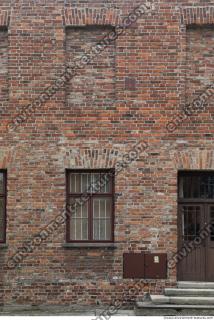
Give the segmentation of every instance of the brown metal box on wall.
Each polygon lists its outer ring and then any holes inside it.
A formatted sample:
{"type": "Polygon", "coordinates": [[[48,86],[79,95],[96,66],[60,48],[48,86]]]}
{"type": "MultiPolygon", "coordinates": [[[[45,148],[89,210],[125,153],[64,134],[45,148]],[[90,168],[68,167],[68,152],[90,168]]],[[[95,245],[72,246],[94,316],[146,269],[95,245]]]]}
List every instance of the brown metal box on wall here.
{"type": "Polygon", "coordinates": [[[144,253],[124,253],[123,256],[123,278],[144,278],[145,271],[144,268],[145,262],[144,253]]]}
{"type": "Polygon", "coordinates": [[[146,253],[145,256],[145,278],[148,279],[166,279],[167,277],[167,254],[163,253],[151,254],[153,253],[146,253]]]}
{"type": "Polygon", "coordinates": [[[147,253],[141,252],[143,253],[124,253],[123,256],[123,278],[130,278],[134,279],[138,278],[147,279],[166,279],[167,277],[167,254],[163,253],[151,254],[153,253],[147,253]]]}

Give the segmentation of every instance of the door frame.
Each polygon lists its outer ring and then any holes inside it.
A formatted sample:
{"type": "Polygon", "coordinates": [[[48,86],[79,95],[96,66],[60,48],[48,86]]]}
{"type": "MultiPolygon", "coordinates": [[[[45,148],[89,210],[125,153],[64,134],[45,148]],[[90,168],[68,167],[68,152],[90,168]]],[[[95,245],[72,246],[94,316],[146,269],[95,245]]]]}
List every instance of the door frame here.
{"type": "MultiPolygon", "coordinates": [[[[183,238],[182,221],[181,206],[186,204],[187,205],[194,206],[199,205],[201,208],[203,225],[201,229],[202,229],[211,222],[209,217],[210,211],[209,209],[212,205],[214,208],[214,198],[183,198],[179,197],[180,193],[180,174],[187,174],[191,176],[191,174],[210,174],[214,175],[214,170],[182,170],[178,172],[178,177],[177,181],[178,185],[177,192],[177,234],[178,235],[177,240],[177,244],[178,252],[182,248],[184,243],[183,238]]],[[[214,242],[210,246],[210,241],[209,236],[204,239],[203,244],[200,244],[204,246],[204,259],[205,257],[204,266],[205,270],[204,271],[204,280],[181,280],[181,268],[179,271],[179,264],[177,264],[177,268],[176,273],[178,281],[214,281],[214,276],[212,280],[207,280],[209,276],[208,271],[208,262],[209,264],[208,258],[209,258],[208,254],[208,250],[212,247],[214,251],[214,242]]],[[[192,187],[191,182],[189,187],[192,187]]]]}

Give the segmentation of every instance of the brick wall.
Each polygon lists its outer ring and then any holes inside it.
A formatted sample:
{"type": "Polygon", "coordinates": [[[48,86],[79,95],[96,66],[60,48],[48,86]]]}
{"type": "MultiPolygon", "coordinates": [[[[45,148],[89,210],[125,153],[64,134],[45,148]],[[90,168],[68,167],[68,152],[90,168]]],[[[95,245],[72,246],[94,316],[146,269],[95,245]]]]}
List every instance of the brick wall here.
{"type": "MultiPolygon", "coordinates": [[[[95,122],[99,123],[101,117],[103,120],[103,125],[104,125],[102,134],[107,136],[109,131],[111,128],[111,124],[109,114],[113,113],[115,109],[114,105],[115,103],[115,43],[113,42],[101,55],[97,55],[91,63],[81,70],[77,76],[66,86],[66,102],[70,116],[72,119],[70,123],[74,131],[83,138],[89,136],[92,138],[97,136],[97,126],[93,126],[95,122]]],[[[98,26],[96,27],[85,27],[68,29],[66,35],[66,56],[67,66],[72,65],[72,61],[78,61],[85,52],[90,52],[91,48],[101,41],[104,36],[113,29],[106,27],[98,26]]]]}
{"type": "Polygon", "coordinates": [[[8,35],[7,31],[2,29],[3,30],[0,30],[0,77],[0,97],[1,115],[3,121],[4,119],[8,122],[7,110],[9,95],[8,74],[8,35]]]}
{"type": "MultiPolygon", "coordinates": [[[[143,281],[126,280],[122,278],[122,253],[130,251],[168,252],[169,257],[177,248],[177,170],[182,169],[213,169],[213,129],[210,115],[213,111],[211,103],[202,116],[186,119],[175,132],[169,133],[166,129],[167,122],[180,112],[186,101],[209,77],[213,77],[212,67],[213,29],[202,25],[214,23],[213,1],[186,0],[170,2],[166,0],[156,1],[154,13],[143,16],[112,44],[105,52],[86,68],[68,86],[64,86],[47,102],[40,107],[13,132],[8,132],[7,123],[16,116],[21,108],[26,106],[59,76],[71,59],[93,43],[142,2],[140,1],[102,1],[26,0],[0,1],[0,26],[8,28],[8,50],[6,33],[2,31],[0,35],[0,76],[1,112],[0,166],[8,170],[7,237],[7,248],[0,247],[0,266],[1,304],[84,304],[107,303],[116,298],[121,298],[126,305],[132,303],[139,294],[143,294],[143,281]],[[116,249],[67,249],[63,247],[65,240],[65,229],[64,225],[24,259],[17,269],[8,269],[7,260],[27,241],[49,223],[62,209],[65,204],[65,168],[111,168],[138,140],[146,139],[149,146],[147,152],[116,177],[115,185],[117,196],[115,207],[115,233],[116,249]],[[186,30],[190,22],[201,26],[186,30]],[[203,66],[197,70],[196,63],[199,58],[203,66]],[[133,293],[128,290],[136,285],[140,288],[133,293]],[[199,77],[196,84],[193,79],[199,77]]],[[[160,283],[173,285],[176,281],[176,270],[168,270],[168,279],[160,283]]],[[[153,292],[157,283],[153,281],[153,292]]]]}
{"type": "MultiPolygon", "coordinates": [[[[214,78],[213,68],[214,62],[214,55],[213,51],[214,45],[214,40],[213,35],[214,29],[213,25],[197,26],[188,28],[187,35],[187,63],[186,88],[186,103],[189,103],[199,95],[213,82],[214,78]]],[[[205,112],[200,116],[201,122],[200,127],[203,126],[205,131],[207,126],[209,127],[212,126],[213,114],[213,99],[211,98],[206,105],[206,109],[209,112],[205,112]]],[[[194,119],[193,124],[194,126],[194,122],[198,120],[194,119]]]]}

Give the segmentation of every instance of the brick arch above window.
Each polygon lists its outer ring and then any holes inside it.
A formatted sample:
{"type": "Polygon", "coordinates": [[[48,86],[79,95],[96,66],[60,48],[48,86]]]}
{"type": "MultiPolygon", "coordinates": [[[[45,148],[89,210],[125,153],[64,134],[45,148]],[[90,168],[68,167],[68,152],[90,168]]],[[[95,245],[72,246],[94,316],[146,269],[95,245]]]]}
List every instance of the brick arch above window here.
{"type": "Polygon", "coordinates": [[[10,16],[8,12],[6,11],[1,11],[0,9],[0,27],[8,27],[9,25],[10,20],[10,16]]]}
{"type": "Polygon", "coordinates": [[[200,25],[214,24],[214,6],[199,6],[195,7],[182,7],[181,10],[181,16],[182,24],[187,25],[195,24],[200,25]]]}
{"type": "Polygon", "coordinates": [[[94,148],[90,148],[78,149],[74,148],[71,151],[71,149],[66,151],[66,155],[64,159],[64,167],[72,169],[72,168],[79,169],[92,169],[111,168],[115,167],[116,163],[121,160],[123,155],[125,151],[124,148],[119,149],[121,150],[110,148],[100,148],[98,149],[94,148]]]}
{"type": "Polygon", "coordinates": [[[65,26],[77,26],[98,25],[104,26],[108,25],[115,26],[120,23],[120,10],[114,9],[94,9],[84,8],[80,9],[74,8],[66,8],[64,16],[64,20],[65,26]]]}
{"type": "Polygon", "coordinates": [[[207,150],[191,149],[189,150],[177,152],[173,154],[173,160],[175,168],[179,170],[214,170],[214,151],[212,150],[207,150]]]}

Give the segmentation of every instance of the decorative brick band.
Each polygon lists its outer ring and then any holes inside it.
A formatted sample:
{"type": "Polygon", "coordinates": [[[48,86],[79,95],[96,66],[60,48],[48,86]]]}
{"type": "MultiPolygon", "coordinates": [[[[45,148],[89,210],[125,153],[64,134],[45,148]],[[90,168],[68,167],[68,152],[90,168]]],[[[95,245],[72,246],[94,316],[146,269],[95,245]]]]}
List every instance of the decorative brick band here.
{"type": "Polygon", "coordinates": [[[179,170],[185,169],[188,170],[203,170],[214,169],[214,151],[212,150],[207,150],[191,149],[186,151],[185,151],[174,154],[173,158],[175,167],[179,170]]]}
{"type": "Polygon", "coordinates": [[[182,24],[186,25],[195,24],[201,25],[206,24],[214,24],[214,6],[198,6],[196,7],[185,7],[181,8],[181,14],[182,24]]]}
{"type": "Polygon", "coordinates": [[[66,8],[65,13],[64,20],[65,26],[76,26],[97,25],[109,25],[114,26],[118,24],[120,20],[120,10],[104,9],[93,9],[85,8],[81,9],[73,8],[66,8]]]}
{"type": "Polygon", "coordinates": [[[124,154],[125,150],[115,150],[111,148],[101,149],[103,148],[97,149],[89,148],[86,149],[72,148],[72,150],[66,152],[66,158],[65,156],[64,166],[67,168],[81,168],[87,169],[87,168],[91,169],[104,168],[112,168],[115,166],[116,162],[122,159],[122,155],[124,154]]]}
{"type": "Polygon", "coordinates": [[[7,11],[0,11],[0,27],[7,27],[9,24],[10,17],[7,11]]]}

